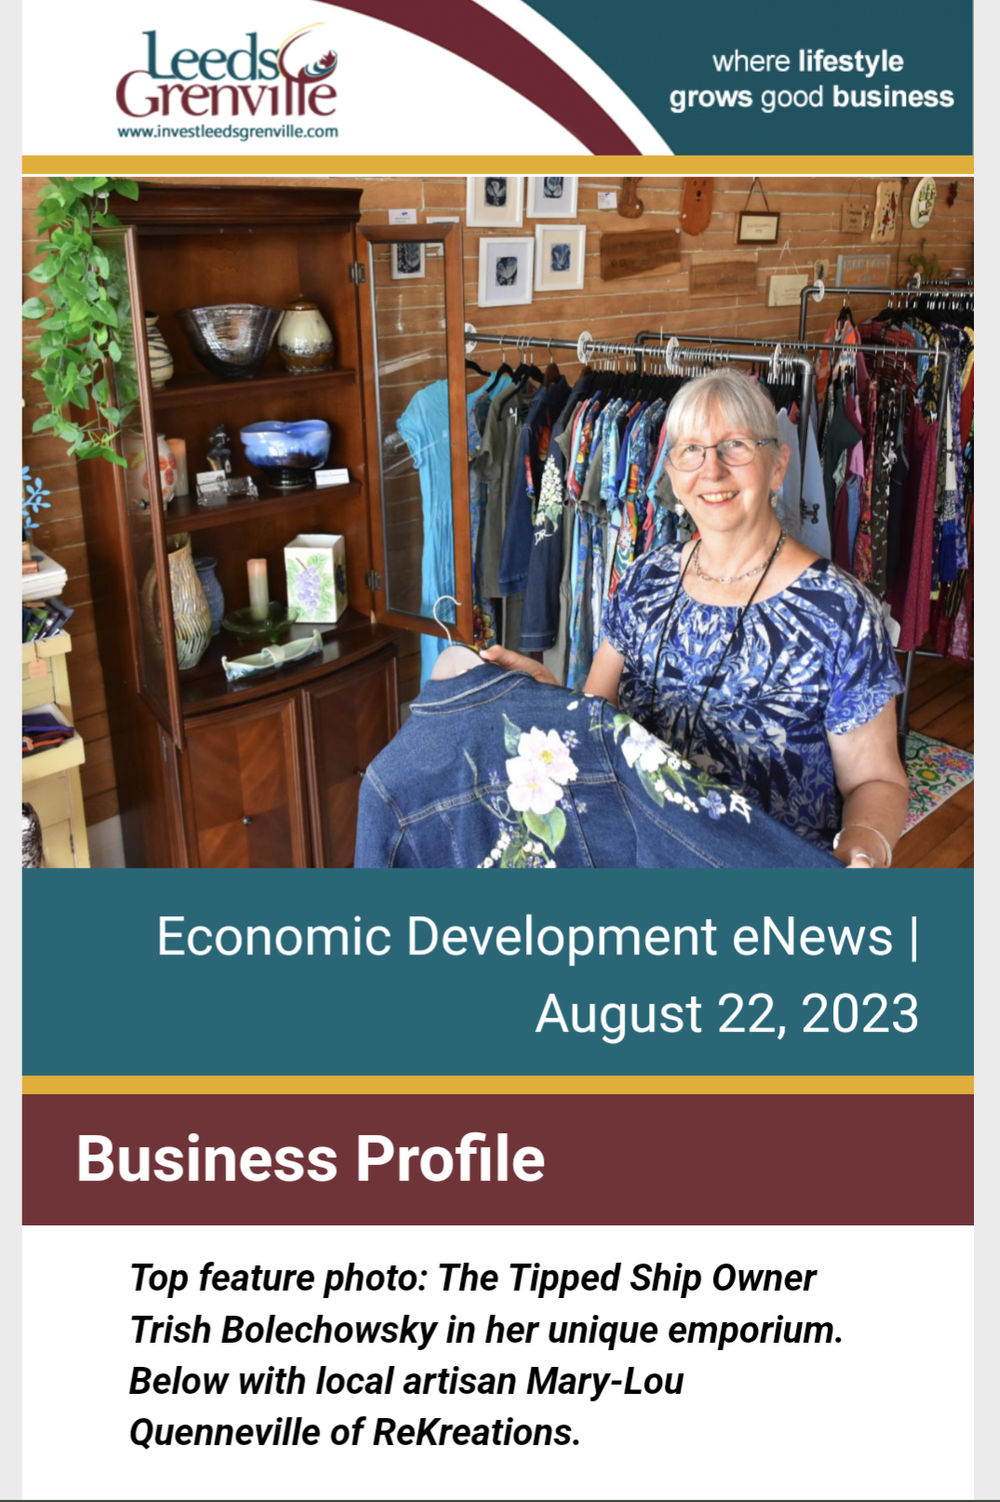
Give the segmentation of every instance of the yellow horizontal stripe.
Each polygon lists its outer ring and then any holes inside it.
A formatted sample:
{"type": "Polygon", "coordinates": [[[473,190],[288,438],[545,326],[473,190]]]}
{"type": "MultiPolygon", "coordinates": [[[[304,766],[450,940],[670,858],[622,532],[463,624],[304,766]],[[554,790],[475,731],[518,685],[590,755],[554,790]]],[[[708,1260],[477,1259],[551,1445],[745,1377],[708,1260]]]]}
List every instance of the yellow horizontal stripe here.
{"type": "MultiPolygon", "coordinates": [[[[192,154],[143,156],[138,152],[125,155],[77,156],[23,155],[22,172],[28,175],[237,175],[305,176],[316,173],[426,176],[480,174],[503,169],[539,173],[552,167],[552,157],[386,156],[337,156],[334,152],[290,158],[286,155],[201,156],[192,154]]],[[[641,164],[645,173],[781,174],[818,175],[845,173],[909,175],[940,174],[966,175],[973,172],[973,155],[905,157],[873,156],[589,156],[561,156],[556,165],[590,175],[627,173],[641,164]]]]}
{"type": "Polygon", "coordinates": [[[973,1076],[542,1076],[520,1075],[439,1076],[199,1076],[35,1076],[23,1076],[23,1094],[90,1095],[172,1094],[249,1095],[650,1095],[949,1094],[973,1094],[973,1076]]]}

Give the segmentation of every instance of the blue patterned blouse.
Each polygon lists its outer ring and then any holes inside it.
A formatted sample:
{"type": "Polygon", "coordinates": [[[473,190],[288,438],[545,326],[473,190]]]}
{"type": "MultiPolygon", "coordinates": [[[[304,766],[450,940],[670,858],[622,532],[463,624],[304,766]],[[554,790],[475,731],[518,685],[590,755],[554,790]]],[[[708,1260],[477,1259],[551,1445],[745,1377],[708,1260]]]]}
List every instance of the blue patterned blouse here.
{"type": "Polygon", "coordinates": [[[698,603],[681,588],[660,654],[656,684],[652,683],[656,655],[679,581],[681,545],[667,545],[641,557],[626,573],[604,613],[605,638],[625,659],[619,690],[619,705],[639,722],[677,748],[684,748],[706,683],[710,686],[693,731],[691,762],[715,774],[810,842],[828,848],[840,824],[841,800],[836,787],[828,733],[842,734],[869,722],[903,687],[877,601],[863,586],[827,559],[816,560],[779,594],[752,605],[716,682],[716,673],[739,616],[739,608],[698,603]]]}

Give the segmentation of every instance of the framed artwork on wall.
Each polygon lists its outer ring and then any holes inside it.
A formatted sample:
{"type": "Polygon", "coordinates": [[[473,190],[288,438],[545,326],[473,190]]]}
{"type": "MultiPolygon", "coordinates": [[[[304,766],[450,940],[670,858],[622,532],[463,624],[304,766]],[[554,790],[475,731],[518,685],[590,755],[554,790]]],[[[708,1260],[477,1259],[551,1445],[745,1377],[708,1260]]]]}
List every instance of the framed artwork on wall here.
{"type": "Polygon", "coordinates": [[[482,238],[479,249],[479,305],[483,307],[527,304],[532,302],[532,281],[535,244],[534,239],[526,238],[482,238]]]}
{"type": "Polygon", "coordinates": [[[582,225],[538,225],[535,231],[534,288],[539,291],[581,290],[584,284],[586,233],[586,227],[582,225]]]}
{"type": "Polygon", "coordinates": [[[764,243],[773,244],[777,242],[779,228],[780,214],[773,212],[748,212],[744,211],[739,214],[737,236],[737,243],[743,244],[764,243]]]}
{"type": "Polygon", "coordinates": [[[572,219],[577,216],[578,177],[552,175],[528,177],[527,216],[533,218],[561,218],[572,219]]]}
{"type": "Polygon", "coordinates": [[[467,177],[466,224],[471,227],[492,228],[500,229],[521,227],[523,219],[524,177],[497,173],[482,177],[467,177]]]}
{"type": "Polygon", "coordinates": [[[421,279],[425,277],[425,246],[423,242],[403,241],[390,245],[391,257],[391,279],[396,280],[421,279]]]}

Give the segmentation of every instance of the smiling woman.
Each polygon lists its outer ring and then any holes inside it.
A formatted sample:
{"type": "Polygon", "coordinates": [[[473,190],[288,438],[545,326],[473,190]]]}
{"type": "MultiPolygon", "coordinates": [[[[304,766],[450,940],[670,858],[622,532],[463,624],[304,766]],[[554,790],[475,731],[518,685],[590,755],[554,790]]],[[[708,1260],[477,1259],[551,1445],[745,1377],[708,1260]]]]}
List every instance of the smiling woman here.
{"type": "MultiPolygon", "coordinates": [[[[606,607],[604,640],[595,657],[586,688],[621,707],[693,764],[713,774],[811,843],[834,851],[846,865],[887,867],[906,814],[906,780],[896,749],[893,701],[903,686],[876,600],[862,585],[781,529],[773,503],[788,464],[789,450],[779,442],[774,407],[744,374],[721,370],[689,383],[672,403],[667,420],[668,461],[675,499],[689,514],[696,530],[691,542],[654,549],[622,572],[606,607]]],[[[519,658],[518,664],[541,677],[539,666],[519,658]]],[[[509,654],[489,654],[509,666],[509,654]]]]}

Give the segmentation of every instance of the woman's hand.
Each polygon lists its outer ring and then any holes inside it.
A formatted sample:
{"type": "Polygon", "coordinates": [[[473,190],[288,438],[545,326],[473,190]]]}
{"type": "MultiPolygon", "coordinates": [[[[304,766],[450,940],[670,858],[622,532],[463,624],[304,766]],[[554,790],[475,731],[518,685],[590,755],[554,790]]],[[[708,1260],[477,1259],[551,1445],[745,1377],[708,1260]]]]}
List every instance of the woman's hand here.
{"type": "Polygon", "coordinates": [[[499,646],[494,646],[481,653],[484,659],[493,663],[504,670],[525,672],[540,683],[559,686],[558,678],[541,662],[499,646]]]}

